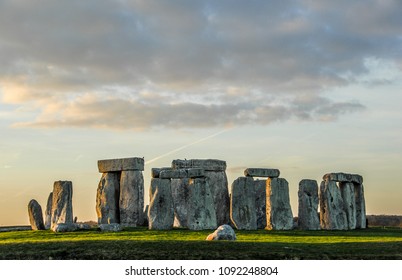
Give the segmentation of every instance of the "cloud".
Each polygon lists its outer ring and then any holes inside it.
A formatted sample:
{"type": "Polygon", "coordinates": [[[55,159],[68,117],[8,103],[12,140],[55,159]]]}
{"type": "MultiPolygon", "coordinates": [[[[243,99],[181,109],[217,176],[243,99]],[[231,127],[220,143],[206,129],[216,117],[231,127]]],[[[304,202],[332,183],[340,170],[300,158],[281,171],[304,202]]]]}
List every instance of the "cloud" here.
{"type": "MultiPolygon", "coordinates": [[[[324,97],[326,90],[360,82],[358,77],[368,77],[375,81],[370,61],[389,61],[398,72],[402,64],[402,39],[398,31],[402,23],[400,15],[402,8],[400,1],[346,1],[206,1],[141,1],[57,1],[43,0],[38,2],[5,0],[0,2],[0,87],[3,103],[32,107],[38,112],[35,118],[14,125],[40,127],[95,127],[129,129],[147,129],[155,127],[199,127],[256,124],[264,125],[293,118],[305,120],[335,120],[337,116],[360,110],[364,107],[358,100],[333,101],[324,97]]],[[[397,77],[391,76],[380,80],[389,83],[397,77]]]]}

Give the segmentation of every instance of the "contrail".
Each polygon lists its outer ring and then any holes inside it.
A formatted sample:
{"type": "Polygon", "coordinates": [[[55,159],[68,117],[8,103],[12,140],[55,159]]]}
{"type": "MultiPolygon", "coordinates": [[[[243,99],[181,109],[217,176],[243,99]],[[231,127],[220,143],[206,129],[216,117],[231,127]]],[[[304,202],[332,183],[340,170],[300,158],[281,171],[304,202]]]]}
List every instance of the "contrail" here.
{"type": "Polygon", "coordinates": [[[231,130],[231,128],[229,128],[215,133],[206,137],[200,139],[196,141],[185,145],[168,152],[162,155],[145,162],[145,164],[149,164],[151,163],[167,156],[175,153],[189,147],[215,137],[229,130],[231,130]]]}

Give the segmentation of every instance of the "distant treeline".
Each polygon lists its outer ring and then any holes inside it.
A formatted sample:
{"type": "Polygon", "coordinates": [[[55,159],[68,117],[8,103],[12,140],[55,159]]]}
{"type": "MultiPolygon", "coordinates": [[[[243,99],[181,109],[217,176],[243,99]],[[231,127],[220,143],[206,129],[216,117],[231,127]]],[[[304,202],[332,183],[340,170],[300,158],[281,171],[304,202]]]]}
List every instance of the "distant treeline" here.
{"type": "Polygon", "coordinates": [[[402,216],[392,215],[367,215],[368,228],[369,227],[374,227],[378,226],[389,227],[402,227],[402,216]]]}

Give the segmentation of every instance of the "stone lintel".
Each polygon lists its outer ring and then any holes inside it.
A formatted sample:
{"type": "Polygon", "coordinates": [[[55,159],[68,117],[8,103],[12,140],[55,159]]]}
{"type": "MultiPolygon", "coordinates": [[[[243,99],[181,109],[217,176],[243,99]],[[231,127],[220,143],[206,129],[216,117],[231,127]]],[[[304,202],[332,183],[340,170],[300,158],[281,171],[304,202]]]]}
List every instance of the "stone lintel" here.
{"type": "Polygon", "coordinates": [[[358,184],[362,184],[363,182],[363,178],[361,175],[355,174],[351,174],[339,172],[337,173],[329,173],[324,175],[323,178],[324,181],[328,181],[345,182],[350,182],[358,184]]]}
{"type": "Polygon", "coordinates": [[[275,178],[279,177],[280,173],[281,172],[277,169],[261,168],[248,168],[244,170],[244,175],[248,177],[264,177],[275,178]]]}
{"type": "Polygon", "coordinates": [[[172,161],[172,167],[173,169],[177,169],[200,168],[205,170],[206,171],[225,171],[226,169],[226,161],[219,160],[215,159],[197,159],[183,160],[177,159],[172,161]]]}
{"type": "Polygon", "coordinates": [[[168,170],[172,170],[172,168],[170,167],[164,167],[160,168],[152,168],[151,171],[151,177],[154,178],[159,178],[160,174],[161,171],[168,170]]]}
{"type": "Polygon", "coordinates": [[[173,179],[192,178],[205,177],[205,173],[204,169],[198,168],[189,168],[187,169],[171,169],[161,170],[159,177],[165,179],[173,179]]]}
{"type": "Polygon", "coordinates": [[[110,159],[100,160],[98,162],[98,169],[100,173],[110,172],[123,171],[135,170],[142,171],[144,170],[144,158],[133,157],[133,158],[110,159]]]}

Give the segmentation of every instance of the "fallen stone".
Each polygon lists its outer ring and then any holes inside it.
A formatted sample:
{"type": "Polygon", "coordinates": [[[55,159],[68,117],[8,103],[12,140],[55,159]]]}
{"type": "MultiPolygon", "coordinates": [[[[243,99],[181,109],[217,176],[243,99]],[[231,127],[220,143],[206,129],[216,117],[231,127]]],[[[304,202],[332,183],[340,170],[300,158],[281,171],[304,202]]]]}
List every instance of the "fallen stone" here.
{"type": "Polygon", "coordinates": [[[53,196],[53,192],[51,192],[48,197],[47,203],[45,211],[45,219],[44,223],[45,229],[50,229],[51,227],[51,220],[52,210],[53,196]]]}
{"type": "Polygon", "coordinates": [[[232,227],[226,224],[224,225],[222,225],[217,228],[214,233],[211,234],[205,239],[209,241],[218,240],[228,240],[233,241],[237,240],[236,235],[232,227]]]}
{"type": "Polygon", "coordinates": [[[257,229],[265,229],[266,225],[266,180],[255,180],[254,182],[255,194],[255,203],[256,213],[257,229]]]}
{"type": "Polygon", "coordinates": [[[234,181],[231,187],[230,215],[231,220],[233,224],[237,229],[242,230],[256,230],[257,228],[256,206],[255,205],[256,200],[255,195],[254,180],[250,177],[240,177],[234,181]]]}
{"type": "Polygon", "coordinates": [[[258,168],[247,168],[246,170],[245,168],[244,174],[245,176],[256,177],[266,177],[275,178],[279,177],[280,173],[281,172],[277,169],[258,168]]]}
{"type": "Polygon", "coordinates": [[[290,204],[289,197],[289,190],[288,183],[285,179],[281,178],[268,178],[266,186],[266,200],[267,225],[266,230],[291,230],[293,227],[293,216],[290,204]]]}
{"type": "Polygon", "coordinates": [[[219,160],[213,159],[197,159],[183,160],[177,159],[172,161],[172,168],[175,169],[202,168],[206,171],[225,171],[226,169],[226,161],[219,160]]]}
{"type": "Polygon", "coordinates": [[[210,188],[206,179],[204,178],[196,178],[190,179],[189,186],[189,201],[188,216],[187,225],[190,230],[196,230],[213,229],[217,228],[216,214],[214,206],[213,199],[210,188]]]}
{"type": "Polygon", "coordinates": [[[54,225],[53,224],[52,230],[55,232],[73,232],[78,230],[79,228],[79,226],[75,223],[59,223],[54,225]]]}
{"type": "Polygon", "coordinates": [[[364,189],[363,184],[354,184],[354,189],[356,208],[356,228],[359,229],[364,229],[367,227],[366,220],[366,211],[365,204],[364,189]]]}
{"type": "Polygon", "coordinates": [[[119,171],[125,171],[134,170],[143,171],[144,169],[144,158],[133,157],[133,158],[111,159],[99,160],[98,163],[98,169],[100,173],[114,172],[119,171]]]}
{"type": "Polygon", "coordinates": [[[351,182],[359,184],[362,184],[363,180],[363,177],[357,174],[352,174],[337,172],[339,173],[329,173],[324,175],[323,178],[324,181],[328,180],[332,181],[341,182],[351,182]]]}
{"type": "Polygon", "coordinates": [[[171,190],[171,183],[169,179],[161,179],[153,178],[151,181],[151,192],[152,197],[149,206],[148,215],[148,219],[149,229],[154,230],[167,230],[172,229],[174,220],[174,216],[173,201],[171,190]]]}
{"type": "Polygon", "coordinates": [[[131,171],[122,171],[120,178],[120,193],[119,200],[120,222],[123,226],[131,227],[135,227],[142,224],[143,222],[144,196],[144,181],[142,171],[135,170],[131,171]]]}
{"type": "Polygon", "coordinates": [[[99,229],[103,232],[118,232],[122,231],[122,228],[120,224],[118,223],[112,223],[108,224],[101,224],[99,225],[99,229]]]}
{"type": "Polygon", "coordinates": [[[110,172],[106,173],[103,173],[100,181],[98,186],[96,200],[96,210],[98,218],[98,224],[120,223],[119,214],[120,216],[119,207],[119,201],[120,185],[119,181],[120,177],[120,172],[110,172]]]}
{"type": "Polygon", "coordinates": [[[30,223],[32,230],[44,230],[45,228],[43,218],[42,209],[39,203],[34,199],[33,199],[29,202],[28,207],[28,211],[30,223]]]}
{"type": "Polygon", "coordinates": [[[348,229],[352,229],[350,230],[356,229],[356,205],[354,189],[354,184],[350,182],[341,182],[339,186],[341,191],[341,195],[344,203],[344,210],[346,214],[348,229]]]}
{"type": "Polygon", "coordinates": [[[344,210],[344,204],[340,189],[338,187],[335,181],[330,180],[326,180],[321,183],[320,188],[320,224],[322,229],[331,230],[344,230],[348,229],[348,224],[346,214],[344,210]]]}
{"type": "Polygon", "coordinates": [[[72,182],[70,181],[54,181],[53,191],[52,204],[51,210],[52,208],[52,212],[51,229],[57,224],[62,223],[73,223],[72,197],[73,193],[72,182]]]}
{"type": "Polygon", "coordinates": [[[174,222],[173,226],[176,227],[187,228],[188,211],[189,203],[189,190],[190,178],[184,178],[182,179],[171,179],[171,189],[173,201],[174,209],[174,222]]]}
{"type": "Polygon", "coordinates": [[[228,224],[230,221],[230,202],[227,177],[225,171],[205,171],[205,177],[213,198],[213,204],[215,209],[216,217],[217,224],[228,224]]]}
{"type": "Polygon", "coordinates": [[[84,223],[76,223],[78,231],[79,230],[90,230],[92,228],[91,225],[84,223]]]}
{"type": "Polygon", "coordinates": [[[303,179],[305,180],[300,181],[299,185],[298,198],[298,229],[305,230],[320,230],[320,222],[318,214],[317,216],[317,211],[319,202],[318,191],[318,185],[317,181],[313,180],[303,179]]]}

